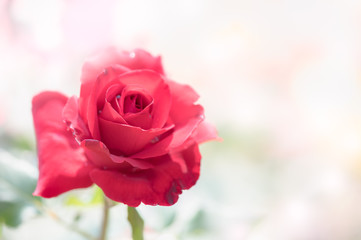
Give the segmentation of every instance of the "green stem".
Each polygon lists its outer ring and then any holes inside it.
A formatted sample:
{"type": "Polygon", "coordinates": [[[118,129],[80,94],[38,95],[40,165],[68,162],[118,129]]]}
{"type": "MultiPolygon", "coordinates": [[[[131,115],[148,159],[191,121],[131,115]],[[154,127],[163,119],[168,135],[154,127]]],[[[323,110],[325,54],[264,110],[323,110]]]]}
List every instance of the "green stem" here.
{"type": "Polygon", "coordinates": [[[143,220],[137,211],[136,208],[128,206],[128,220],[131,226],[132,230],[132,236],[133,240],[142,240],[144,239],[143,234],[144,226],[144,222],[143,220]]]}
{"type": "Polygon", "coordinates": [[[104,196],[104,200],[103,213],[103,217],[101,229],[101,233],[99,239],[100,240],[106,240],[107,228],[108,228],[109,216],[109,208],[111,207],[111,203],[110,205],[109,201],[105,195],[104,196]]]}

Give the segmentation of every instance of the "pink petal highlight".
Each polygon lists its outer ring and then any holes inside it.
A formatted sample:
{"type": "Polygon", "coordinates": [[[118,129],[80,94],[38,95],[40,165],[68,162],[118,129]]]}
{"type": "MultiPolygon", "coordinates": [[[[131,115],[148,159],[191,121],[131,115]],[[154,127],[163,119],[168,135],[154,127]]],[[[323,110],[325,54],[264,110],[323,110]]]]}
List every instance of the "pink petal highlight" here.
{"type": "Polygon", "coordinates": [[[219,137],[216,129],[213,125],[206,121],[203,121],[203,123],[202,121],[194,132],[193,131],[192,138],[199,144],[212,140],[222,141],[222,138],[219,137]]]}

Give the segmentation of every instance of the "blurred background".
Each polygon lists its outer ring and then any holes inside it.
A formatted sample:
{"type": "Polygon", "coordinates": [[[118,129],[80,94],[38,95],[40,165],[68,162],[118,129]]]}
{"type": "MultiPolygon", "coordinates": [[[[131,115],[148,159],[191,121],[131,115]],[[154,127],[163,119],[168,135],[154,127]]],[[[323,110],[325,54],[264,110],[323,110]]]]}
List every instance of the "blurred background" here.
{"type": "MultiPolygon", "coordinates": [[[[178,203],[171,207],[140,206],[139,211],[146,223],[146,239],[309,240],[361,240],[361,95],[361,1],[321,0],[271,0],[239,1],[187,0],[177,1],[155,0],[51,0],[0,0],[0,232],[0,239],[61,239],[80,240],[85,238],[68,230],[66,226],[73,225],[95,234],[99,231],[101,211],[99,203],[99,189],[76,190],[51,200],[34,199],[30,197],[37,178],[35,141],[31,112],[31,97],[42,90],[55,90],[69,95],[78,95],[80,72],[84,60],[98,50],[110,45],[125,49],[143,48],[156,55],[161,55],[166,73],[175,81],[192,85],[201,96],[199,102],[205,107],[207,120],[216,125],[223,142],[209,142],[200,147],[203,156],[201,177],[196,186],[182,194],[178,203]],[[41,213],[38,205],[45,205],[47,214],[41,213]],[[60,225],[55,213],[64,221],[60,225]]],[[[118,205],[112,208],[109,239],[131,239],[125,206],[118,205]]]]}

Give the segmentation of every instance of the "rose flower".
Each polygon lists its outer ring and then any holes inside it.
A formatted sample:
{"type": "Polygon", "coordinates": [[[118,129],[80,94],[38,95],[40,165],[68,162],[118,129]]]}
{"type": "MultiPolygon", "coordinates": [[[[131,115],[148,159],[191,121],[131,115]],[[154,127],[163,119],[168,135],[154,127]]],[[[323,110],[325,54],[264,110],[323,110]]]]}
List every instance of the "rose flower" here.
{"type": "Polygon", "coordinates": [[[111,48],[85,62],[82,71],[80,96],[67,97],[61,93],[48,91],[40,93],[33,98],[32,109],[36,135],[39,164],[39,179],[34,195],[49,198],[73,189],[90,187],[93,183],[100,187],[106,196],[113,200],[135,207],[142,203],[152,205],[173,205],[183,190],[192,187],[199,177],[201,157],[198,146],[202,142],[217,138],[216,130],[204,121],[203,107],[195,103],[199,96],[190,86],[177,83],[167,78],[163,70],[160,57],[155,57],[143,50],[135,50],[131,52],[121,51],[111,48]]]}

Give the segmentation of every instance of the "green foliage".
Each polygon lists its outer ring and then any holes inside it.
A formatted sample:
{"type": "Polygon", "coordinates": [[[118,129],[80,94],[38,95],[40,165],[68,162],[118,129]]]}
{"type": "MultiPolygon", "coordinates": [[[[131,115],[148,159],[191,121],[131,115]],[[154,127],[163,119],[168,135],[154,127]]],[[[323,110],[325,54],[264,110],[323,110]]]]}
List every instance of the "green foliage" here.
{"type": "Polygon", "coordinates": [[[24,136],[19,136],[21,137],[13,138],[13,146],[14,146],[19,149],[24,150],[34,150],[34,145],[31,140],[30,140],[24,136]]]}
{"type": "Polygon", "coordinates": [[[132,230],[132,236],[133,240],[143,240],[144,221],[143,220],[137,211],[136,208],[130,207],[128,205],[128,220],[131,226],[132,230]]]}
{"type": "Polygon", "coordinates": [[[26,207],[35,207],[40,202],[39,198],[32,196],[32,193],[36,186],[36,170],[32,165],[24,161],[17,159],[8,153],[0,150],[0,222],[12,227],[16,227],[21,223],[22,217],[21,218],[22,210],[26,207]]]}
{"type": "Polygon", "coordinates": [[[92,197],[89,199],[83,199],[79,197],[81,196],[74,194],[69,194],[65,201],[65,204],[69,206],[83,206],[83,207],[96,205],[104,203],[103,202],[103,193],[101,189],[99,187],[95,186],[94,186],[92,190],[93,192],[92,197]]]}
{"type": "Polygon", "coordinates": [[[199,210],[195,215],[190,222],[188,226],[188,232],[194,234],[200,234],[206,231],[207,231],[208,228],[205,213],[203,210],[199,210]]]}
{"type": "Polygon", "coordinates": [[[174,212],[173,212],[167,216],[164,216],[164,220],[165,220],[163,227],[163,229],[164,229],[172,225],[175,221],[176,217],[176,213],[174,212]]]}
{"type": "Polygon", "coordinates": [[[10,151],[15,149],[18,150],[22,150],[31,151],[35,150],[35,146],[33,141],[28,136],[20,134],[13,135],[15,134],[13,133],[8,132],[4,129],[0,129],[0,146],[4,149],[10,150],[10,151]]]}
{"type": "Polygon", "coordinates": [[[19,225],[21,222],[21,217],[20,219],[21,214],[22,209],[23,211],[24,203],[20,202],[10,202],[0,201],[0,221],[11,227],[15,227],[19,225]]]}

